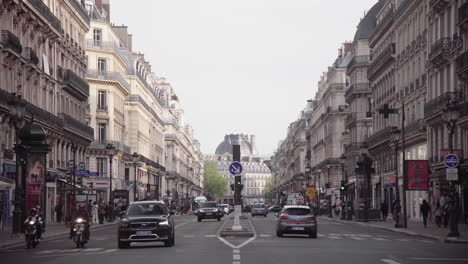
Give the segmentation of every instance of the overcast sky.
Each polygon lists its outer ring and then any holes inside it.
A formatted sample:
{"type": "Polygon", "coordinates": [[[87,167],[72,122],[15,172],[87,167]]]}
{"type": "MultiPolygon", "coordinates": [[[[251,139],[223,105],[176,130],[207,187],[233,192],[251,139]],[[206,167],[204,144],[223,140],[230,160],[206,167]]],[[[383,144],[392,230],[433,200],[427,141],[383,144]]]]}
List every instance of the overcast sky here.
{"type": "Polygon", "coordinates": [[[200,140],[204,154],[213,154],[217,146],[224,138],[224,134],[239,133],[256,134],[258,152],[264,156],[272,154],[276,149],[279,141],[285,138],[288,125],[297,119],[307,100],[314,96],[320,75],[332,64],[342,43],[353,38],[357,25],[364,14],[378,0],[157,0],[111,0],[111,22],[128,25],[130,33],[134,35],[133,50],[144,53],[153,66],[153,71],[160,76],[166,77],[175,90],[185,110],[185,120],[193,126],[196,138],[200,140]]]}

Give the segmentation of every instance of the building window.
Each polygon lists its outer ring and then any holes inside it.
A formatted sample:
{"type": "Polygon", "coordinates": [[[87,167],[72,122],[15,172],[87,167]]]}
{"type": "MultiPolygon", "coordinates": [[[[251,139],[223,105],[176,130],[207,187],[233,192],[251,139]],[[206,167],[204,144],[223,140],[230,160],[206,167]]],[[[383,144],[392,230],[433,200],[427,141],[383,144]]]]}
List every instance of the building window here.
{"type": "Polygon", "coordinates": [[[103,73],[101,72],[106,72],[106,59],[100,58],[98,58],[98,72],[103,73]]]}
{"type": "Polygon", "coordinates": [[[97,172],[98,172],[100,177],[107,177],[107,159],[105,158],[97,158],[97,172]]]}
{"type": "Polygon", "coordinates": [[[102,44],[102,30],[100,29],[95,28],[93,31],[93,34],[94,46],[101,46],[102,44]]]}
{"type": "Polygon", "coordinates": [[[104,90],[99,90],[98,93],[98,106],[97,104],[98,109],[103,110],[104,110],[107,105],[106,102],[106,91],[104,90]]]}
{"type": "Polygon", "coordinates": [[[106,139],[106,123],[99,123],[98,126],[98,140],[103,141],[107,140],[106,139]]]}

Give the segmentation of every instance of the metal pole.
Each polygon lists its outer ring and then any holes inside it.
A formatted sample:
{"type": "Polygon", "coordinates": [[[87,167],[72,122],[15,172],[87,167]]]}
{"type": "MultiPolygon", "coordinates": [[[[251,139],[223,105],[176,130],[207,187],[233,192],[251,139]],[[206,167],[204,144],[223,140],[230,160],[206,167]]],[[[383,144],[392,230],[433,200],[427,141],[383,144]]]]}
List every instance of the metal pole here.
{"type": "Polygon", "coordinates": [[[113,180],[113,176],[112,172],[113,174],[112,167],[113,159],[113,155],[109,155],[110,168],[109,171],[110,175],[109,176],[109,190],[110,192],[109,197],[109,201],[112,202],[113,200],[112,184],[113,180]]]}
{"type": "Polygon", "coordinates": [[[400,223],[400,217],[401,209],[399,191],[399,179],[398,160],[398,141],[395,141],[395,202],[396,200],[395,205],[396,208],[394,208],[395,212],[395,227],[402,227],[400,223]]]}
{"type": "Polygon", "coordinates": [[[136,201],[136,200],[137,194],[136,196],[137,188],[137,165],[135,161],[134,166],[134,201],[136,201]]]}
{"type": "Polygon", "coordinates": [[[401,129],[402,143],[403,163],[403,175],[402,173],[403,181],[403,186],[402,190],[403,198],[403,218],[404,216],[403,223],[403,227],[407,229],[407,202],[406,191],[407,181],[406,168],[406,164],[405,159],[406,161],[405,138],[405,104],[403,99],[402,101],[402,120],[401,129]]]}
{"type": "MultiPolygon", "coordinates": [[[[450,182],[450,203],[449,212],[450,230],[448,235],[446,236],[451,237],[459,237],[458,224],[458,195],[456,191],[455,183],[454,182],[450,182]]],[[[449,142],[449,146],[450,154],[454,153],[453,152],[453,138],[455,127],[455,121],[449,120],[448,122],[449,142]]]]}
{"type": "MultiPolygon", "coordinates": [[[[74,201],[76,205],[76,150],[77,150],[76,146],[72,145],[72,149],[74,154],[73,159],[73,191],[74,201]]],[[[75,204],[74,207],[73,209],[75,209],[75,204]]]]}

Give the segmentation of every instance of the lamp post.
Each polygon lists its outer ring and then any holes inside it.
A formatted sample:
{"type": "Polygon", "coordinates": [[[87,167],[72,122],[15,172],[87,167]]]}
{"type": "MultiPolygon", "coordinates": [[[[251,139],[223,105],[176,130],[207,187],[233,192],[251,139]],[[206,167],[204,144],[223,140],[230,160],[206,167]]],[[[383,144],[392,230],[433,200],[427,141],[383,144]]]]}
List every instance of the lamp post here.
{"type": "Polygon", "coordinates": [[[116,150],[114,146],[110,143],[109,143],[106,145],[106,149],[108,153],[109,159],[109,201],[112,202],[113,202],[113,179],[113,170],[112,172],[113,166],[113,158],[116,153],[116,150]]]}
{"type": "Polygon", "coordinates": [[[12,97],[8,100],[8,104],[12,112],[12,119],[14,122],[16,131],[15,140],[15,146],[16,162],[14,203],[13,220],[12,233],[17,236],[21,232],[22,226],[23,213],[24,205],[25,183],[23,180],[23,167],[24,169],[26,160],[23,155],[28,153],[22,144],[20,144],[18,137],[18,132],[21,126],[24,116],[26,106],[27,102],[22,99],[21,95],[17,95],[14,93],[12,93],[12,97]]]}
{"type": "MultiPolygon", "coordinates": [[[[459,237],[458,224],[458,194],[455,187],[455,183],[451,181],[450,185],[450,189],[449,198],[450,196],[449,205],[449,218],[450,230],[447,236],[450,237],[459,237]]],[[[456,126],[456,122],[459,118],[460,114],[457,108],[453,103],[449,103],[444,111],[444,115],[443,116],[445,121],[447,125],[449,138],[448,142],[450,154],[452,154],[453,150],[453,137],[455,130],[456,126]]]]}
{"type": "MultiPolygon", "coordinates": [[[[76,154],[77,148],[76,144],[72,143],[71,148],[71,149],[73,153],[73,165],[71,169],[72,169],[72,173],[73,189],[73,198],[76,204],[76,154]]],[[[75,210],[75,204],[73,207],[73,210],[75,210]]]]}
{"type": "Polygon", "coordinates": [[[395,214],[395,227],[398,228],[403,227],[401,223],[400,224],[401,206],[400,202],[399,183],[399,178],[398,157],[398,151],[400,136],[401,131],[399,130],[395,127],[392,133],[393,140],[394,144],[395,155],[394,159],[395,173],[395,202],[393,206],[394,206],[395,214]]]}
{"type": "Polygon", "coordinates": [[[347,192],[344,186],[345,186],[347,182],[346,174],[345,173],[345,169],[346,157],[344,154],[340,156],[340,157],[342,168],[342,183],[344,183],[345,185],[342,185],[343,187],[340,187],[340,193],[341,211],[341,220],[345,220],[346,218],[346,208],[347,210],[345,198],[346,196],[346,192],[347,192]]]}
{"type": "Polygon", "coordinates": [[[137,199],[137,164],[139,160],[139,156],[135,151],[132,155],[132,159],[134,167],[134,201],[138,200],[137,199]]]}

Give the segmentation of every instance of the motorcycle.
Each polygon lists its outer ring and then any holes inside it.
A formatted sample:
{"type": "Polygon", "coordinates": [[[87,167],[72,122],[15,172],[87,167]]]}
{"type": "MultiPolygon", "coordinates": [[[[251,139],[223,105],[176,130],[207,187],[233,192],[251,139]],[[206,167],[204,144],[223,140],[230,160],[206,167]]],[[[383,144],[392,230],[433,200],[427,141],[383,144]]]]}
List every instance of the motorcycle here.
{"type": "Polygon", "coordinates": [[[37,236],[37,226],[38,224],[36,220],[32,219],[26,223],[25,231],[26,245],[26,246],[29,250],[31,247],[34,248],[39,244],[39,240],[37,236]]]}
{"type": "Polygon", "coordinates": [[[84,247],[84,245],[88,242],[87,239],[85,232],[86,232],[85,220],[81,218],[77,218],[74,223],[73,232],[73,239],[76,244],[76,246],[77,248],[84,247]]]}

